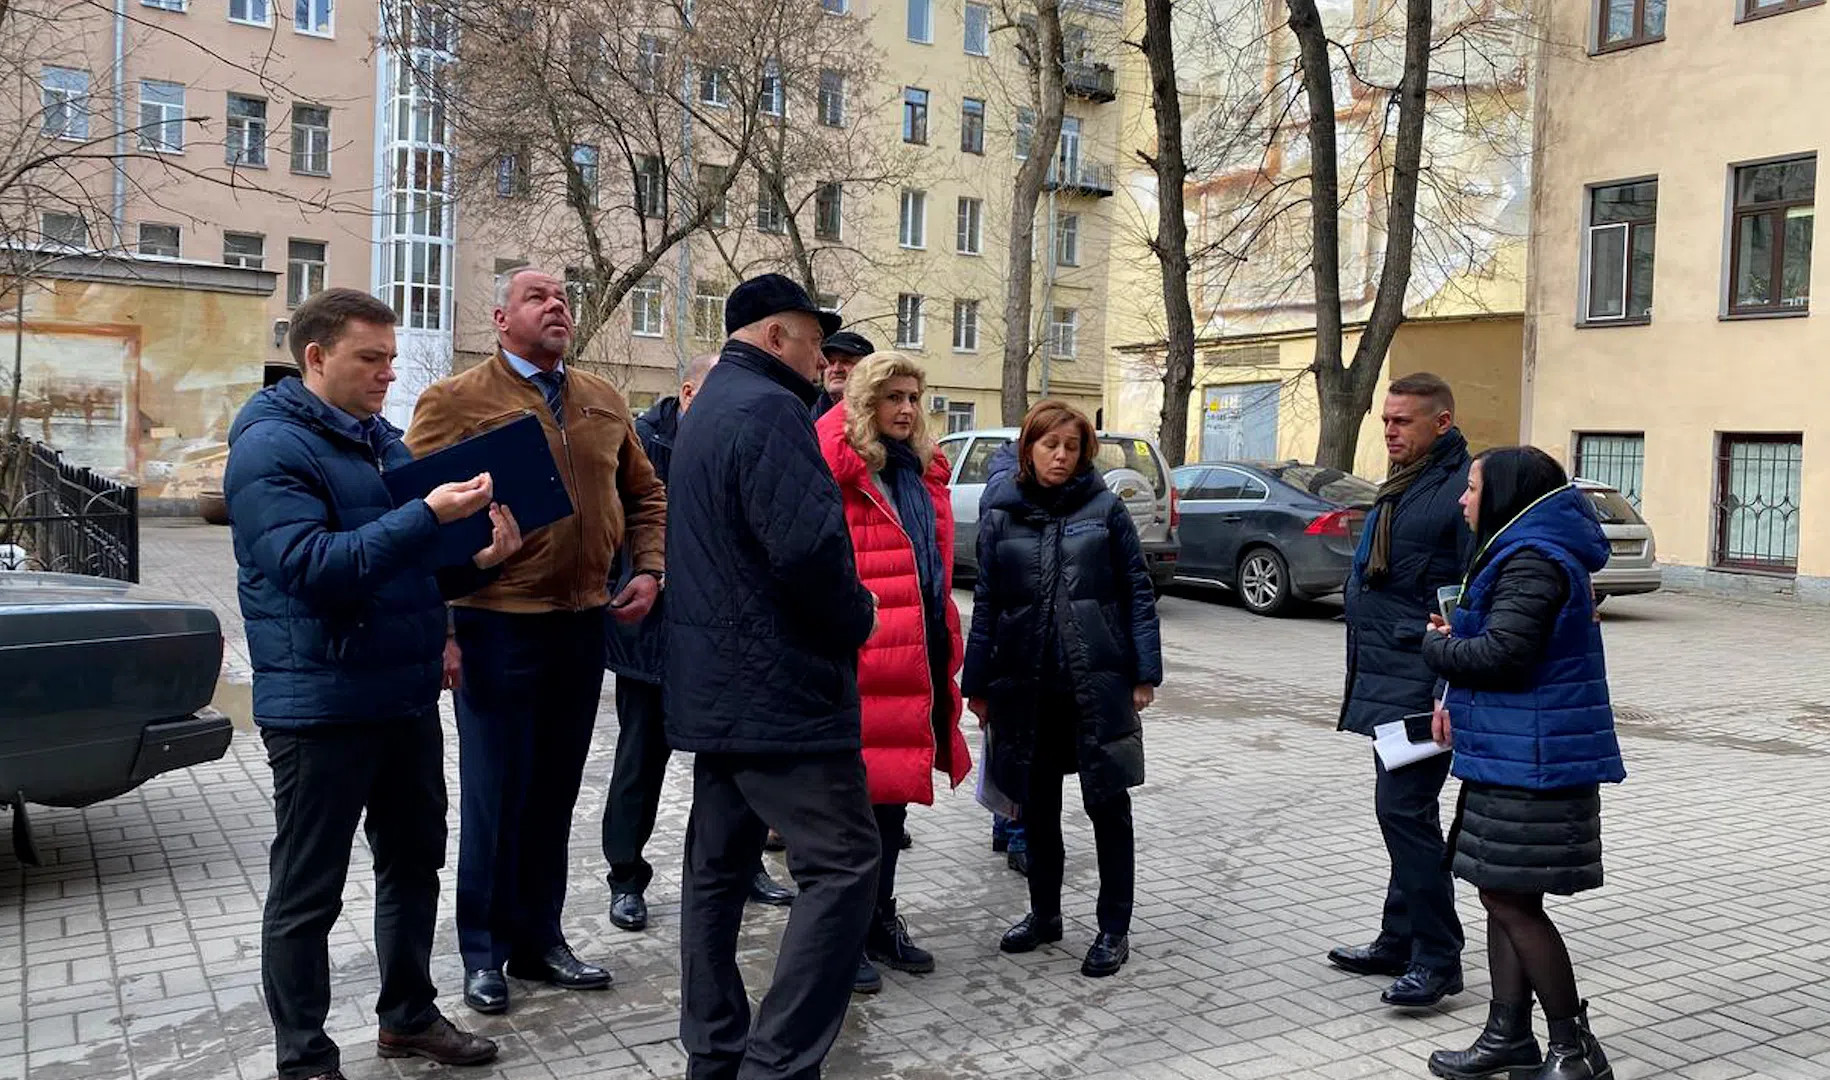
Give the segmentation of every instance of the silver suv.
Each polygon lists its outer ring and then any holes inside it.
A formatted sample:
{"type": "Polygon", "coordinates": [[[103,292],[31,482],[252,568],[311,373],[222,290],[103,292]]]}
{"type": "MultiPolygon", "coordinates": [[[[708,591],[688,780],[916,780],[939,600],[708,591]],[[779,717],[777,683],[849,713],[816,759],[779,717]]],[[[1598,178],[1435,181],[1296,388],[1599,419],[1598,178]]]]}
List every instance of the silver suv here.
{"type": "MultiPolygon", "coordinates": [[[[1153,582],[1159,590],[1175,577],[1179,555],[1179,496],[1170,482],[1165,460],[1153,440],[1139,435],[1100,432],[1095,464],[1108,486],[1123,500],[1136,526],[1153,582]]],[[[949,434],[938,443],[953,467],[950,486],[956,523],[955,569],[960,576],[968,578],[976,574],[976,543],[979,505],[994,454],[1017,440],[1020,432],[1015,427],[949,434]]]]}

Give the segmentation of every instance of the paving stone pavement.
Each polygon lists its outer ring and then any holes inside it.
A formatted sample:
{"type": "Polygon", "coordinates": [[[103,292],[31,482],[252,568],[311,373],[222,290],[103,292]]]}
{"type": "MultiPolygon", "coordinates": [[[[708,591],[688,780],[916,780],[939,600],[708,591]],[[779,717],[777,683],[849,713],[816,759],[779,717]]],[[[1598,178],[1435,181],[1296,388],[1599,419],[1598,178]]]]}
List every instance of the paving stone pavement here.
{"type": "MultiPolygon", "coordinates": [[[[828,1077],[921,1080],[988,1077],[1325,1078],[1422,1076],[1429,1048],[1464,1045],[1485,1015],[1484,924],[1472,890],[1460,890],[1468,938],[1469,991],[1443,1009],[1403,1015],[1379,1005],[1379,981],[1340,975],[1320,961],[1329,945],[1371,938],[1384,885],[1385,859],[1372,814],[1368,744],[1332,731],[1341,680],[1341,629],[1326,606],[1283,620],[1258,620],[1209,596],[1177,595],[1162,603],[1169,681],[1146,721],[1150,783],[1135,794],[1139,883],[1133,959],[1118,978],[1094,982],[1078,975],[1079,956],[1094,932],[1090,829],[1070,812],[1066,942],[1021,958],[998,954],[996,937],[1027,908],[1022,882],[988,851],[988,821],[965,787],[910,815],[915,847],[902,858],[898,894],[914,935],[940,962],[931,977],[887,973],[884,992],[855,1004],[827,1067],[828,1077]]],[[[1605,626],[1630,780],[1605,794],[1608,887],[1553,905],[1619,1078],[1830,1078],[1830,816],[1822,813],[1830,766],[1830,613],[1662,595],[1612,601],[1605,626]]],[[[227,758],[84,810],[33,810],[45,867],[28,870],[0,852],[0,1077],[45,1080],[251,1080],[273,1076],[271,1035],[259,989],[259,923],[271,826],[270,781],[257,736],[239,731],[227,758]]],[[[598,831],[616,728],[607,691],[575,825],[568,933],[583,956],[611,964],[617,983],[608,993],[571,994],[519,984],[512,1014],[485,1020],[463,1010],[450,907],[457,824],[454,810],[434,972],[451,1015],[503,1041],[501,1061],[467,1076],[513,1079],[679,1077],[685,1061],[676,1035],[679,841],[691,790],[685,760],[674,762],[651,855],[658,867],[650,932],[630,935],[609,926],[598,831]]],[[[344,910],[331,940],[336,999],[330,1023],[352,1080],[429,1076],[432,1066],[379,1060],[373,1053],[372,875],[359,837],[344,910]]],[[[147,585],[210,603],[224,614],[229,682],[247,678],[226,529],[148,522],[143,557],[147,585]]],[[[766,987],[784,912],[751,908],[741,958],[753,995],[766,987]]],[[[447,738],[448,773],[456,786],[455,734],[447,738]]]]}

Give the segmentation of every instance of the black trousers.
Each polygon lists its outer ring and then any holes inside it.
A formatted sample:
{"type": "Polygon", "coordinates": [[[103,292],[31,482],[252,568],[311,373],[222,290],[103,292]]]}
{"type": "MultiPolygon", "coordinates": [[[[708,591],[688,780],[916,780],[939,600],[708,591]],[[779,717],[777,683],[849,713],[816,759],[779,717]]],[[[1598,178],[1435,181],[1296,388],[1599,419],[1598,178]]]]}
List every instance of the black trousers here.
{"type": "MultiPolygon", "coordinates": [[[[1061,768],[1039,760],[1029,776],[1029,800],[1022,805],[1022,823],[1026,834],[1029,863],[1028,881],[1032,910],[1043,919],[1059,915],[1065,867],[1065,850],[1062,827],[1064,775],[1061,768]]],[[[1124,791],[1096,802],[1083,789],[1083,804],[1093,828],[1100,883],[1096,909],[1100,932],[1123,935],[1128,933],[1134,905],[1135,859],[1133,824],[1129,794],[1124,791]]]]}
{"type": "Polygon", "coordinates": [[[619,730],[602,827],[603,853],[609,865],[609,882],[615,892],[644,892],[652,880],[653,868],[643,857],[643,849],[653,833],[670,753],[665,733],[662,687],[658,684],[618,675],[615,680],[615,697],[619,730]]]}
{"type": "Polygon", "coordinates": [[[382,1029],[409,1035],[423,1030],[439,1017],[429,969],[446,838],[446,807],[441,728],[435,708],[420,714],[369,723],[329,725],[297,730],[262,729],[273,778],[276,831],[270,852],[270,885],[262,923],[262,981],[275,1031],[279,1080],[304,1080],[339,1067],[339,1050],[323,1030],[332,997],[327,940],[339,915],[357,823],[364,823],[376,876],[375,946],[380,968],[380,991],[376,1007],[382,1029]]]}
{"type": "Polygon", "coordinates": [[[876,894],[876,903],[879,911],[886,911],[891,907],[895,893],[895,878],[901,847],[901,838],[906,827],[908,804],[874,804],[872,808],[879,836],[881,857],[876,894]]]}
{"type": "Polygon", "coordinates": [[[595,722],[603,676],[603,609],[518,615],[458,607],[453,617],[464,661],[456,708],[460,743],[461,817],[456,912],[459,945],[466,970],[498,969],[512,956],[537,957],[565,940],[561,925],[572,818],[595,722]]]}
{"type": "Polygon", "coordinates": [[[1465,937],[1455,908],[1453,884],[1445,857],[1445,846],[1440,817],[1440,796],[1449,773],[1451,756],[1443,753],[1388,773],[1375,754],[1375,804],[1377,817],[1390,859],[1391,871],[1378,946],[1410,956],[1411,962],[1435,970],[1458,970],[1465,937]]]}
{"type": "MultiPolygon", "coordinates": [[[[653,868],[642,855],[653,833],[671,752],[665,734],[664,695],[661,685],[619,675],[615,679],[615,697],[619,731],[602,826],[603,854],[610,867],[608,879],[613,892],[645,892],[653,878],[653,868]]],[[[765,871],[759,855],[751,877],[765,871]]]]}
{"type": "Polygon", "coordinates": [[[872,910],[878,874],[879,840],[858,751],[813,755],[732,755],[703,753],[696,755],[694,799],[686,839],[683,895],[681,1039],[689,1056],[687,1077],[696,1080],[815,1080],[843,1022],[872,910]],[[750,1005],[735,957],[739,930],[751,872],[766,836],[765,818],[786,840],[788,865],[800,889],[778,949],[773,985],[762,999],[752,1029],[750,1005]]]}

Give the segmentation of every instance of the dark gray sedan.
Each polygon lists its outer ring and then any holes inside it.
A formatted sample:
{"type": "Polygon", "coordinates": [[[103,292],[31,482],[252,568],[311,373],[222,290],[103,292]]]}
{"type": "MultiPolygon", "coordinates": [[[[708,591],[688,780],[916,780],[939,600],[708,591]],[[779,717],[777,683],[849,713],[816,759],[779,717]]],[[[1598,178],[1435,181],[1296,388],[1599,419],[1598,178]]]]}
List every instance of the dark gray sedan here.
{"type": "Polygon", "coordinates": [[[1255,614],[1270,616],[1283,611],[1292,601],[1317,598],[1343,590],[1366,515],[1377,497],[1377,486],[1354,475],[1299,462],[1261,463],[1227,461],[1196,463],[1173,470],[1173,481],[1180,495],[1181,547],[1177,581],[1223,586],[1236,592],[1244,606],[1255,614]]]}

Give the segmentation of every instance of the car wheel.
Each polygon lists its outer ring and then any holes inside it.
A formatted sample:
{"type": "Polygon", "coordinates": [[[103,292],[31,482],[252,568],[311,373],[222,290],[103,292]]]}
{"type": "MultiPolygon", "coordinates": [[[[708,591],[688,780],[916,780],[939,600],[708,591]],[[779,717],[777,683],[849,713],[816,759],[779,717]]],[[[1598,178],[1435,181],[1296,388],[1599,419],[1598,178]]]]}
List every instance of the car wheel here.
{"type": "Polygon", "coordinates": [[[1270,547],[1259,547],[1249,551],[1242,557],[1237,570],[1237,592],[1244,606],[1252,613],[1263,616],[1272,616],[1281,612],[1290,602],[1293,594],[1287,562],[1279,552],[1270,547]]]}

